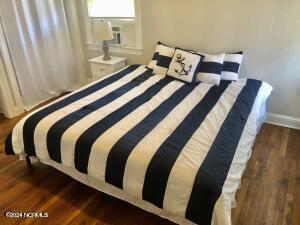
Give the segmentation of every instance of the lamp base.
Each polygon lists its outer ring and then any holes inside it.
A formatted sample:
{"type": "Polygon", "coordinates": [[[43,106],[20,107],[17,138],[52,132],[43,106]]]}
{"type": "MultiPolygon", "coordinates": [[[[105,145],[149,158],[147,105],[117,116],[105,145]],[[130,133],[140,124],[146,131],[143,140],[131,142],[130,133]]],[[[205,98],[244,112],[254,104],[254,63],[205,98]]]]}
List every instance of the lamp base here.
{"type": "Polygon", "coordinates": [[[102,46],[103,44],[103,51],[104,55],[103,59],[104,61],[108,61],[112,59],[111,58],[109,55],[108,50],[109,52],[109,47],[107,43],[107,41],[103,41],[102,46]]]}

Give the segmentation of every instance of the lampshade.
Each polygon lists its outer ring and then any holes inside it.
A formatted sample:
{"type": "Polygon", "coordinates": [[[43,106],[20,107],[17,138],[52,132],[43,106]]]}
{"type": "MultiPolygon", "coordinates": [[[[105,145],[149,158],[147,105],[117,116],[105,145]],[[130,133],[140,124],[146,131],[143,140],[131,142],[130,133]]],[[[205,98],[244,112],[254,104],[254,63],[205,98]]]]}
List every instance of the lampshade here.
{"type": "Polygon", "coordinates": [[[95,21],[94,24],[94,40],[98,40],[102,41],[111,40],[114,38],[113,35],[111,25],[109,21],[106,21],[103,20],[99,21],[95,21]]]}

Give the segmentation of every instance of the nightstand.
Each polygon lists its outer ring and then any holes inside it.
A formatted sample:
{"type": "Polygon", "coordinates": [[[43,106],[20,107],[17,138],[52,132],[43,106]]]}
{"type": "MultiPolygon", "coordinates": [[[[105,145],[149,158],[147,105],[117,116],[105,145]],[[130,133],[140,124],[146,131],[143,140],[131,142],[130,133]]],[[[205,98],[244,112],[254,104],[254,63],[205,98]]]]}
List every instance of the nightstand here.
{"type": "Polygon", "coordinates": [[[111,56],[111,60],[107,61],[103,61],[103,56],[101,56],[88,60],[91,66],[93,80],[96,80],[100,78],[113,73],[122,69],[126,66],[126,62],[127,60],[126,58],[111,56]]]}

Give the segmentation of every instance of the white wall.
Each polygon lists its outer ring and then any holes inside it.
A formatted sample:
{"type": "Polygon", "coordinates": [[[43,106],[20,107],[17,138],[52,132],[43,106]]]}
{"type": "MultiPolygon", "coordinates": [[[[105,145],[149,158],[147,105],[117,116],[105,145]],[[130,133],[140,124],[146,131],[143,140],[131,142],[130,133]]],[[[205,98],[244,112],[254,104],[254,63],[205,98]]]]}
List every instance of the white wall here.
{"type": "MultiPolygon", "coordinates": [[[[268,104],[268,112],[284,115],[291,117],[296,117],[296,122],[300,124],[300,103],[300,0],[294,0],[185,0],[142,0],[142,19],[143,47],[143,56],[127,55],[130,63],[148,63],[153,53],[156,41],[161,41],[171,45],[214,53],[225,51],[230,52],[241,50],[246,54],[241,71],[242,76],[260,79],[268,82],[275,88],[268,104]]],[[[98,56],[99,52],[87,50],[87,58],[98,56]]]]}

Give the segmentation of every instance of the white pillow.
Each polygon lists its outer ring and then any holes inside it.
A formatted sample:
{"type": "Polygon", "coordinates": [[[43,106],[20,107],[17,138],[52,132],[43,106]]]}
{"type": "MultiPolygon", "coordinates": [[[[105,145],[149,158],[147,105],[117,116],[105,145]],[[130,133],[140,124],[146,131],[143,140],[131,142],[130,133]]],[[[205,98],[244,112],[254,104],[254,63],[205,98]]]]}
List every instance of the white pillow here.
{"type": "Polygon", "coordinates": [[[222,53],[217,55],[203,54],[205,57],[199,69],[199,74],[198,72],[196,81],[205,83],[218,85],[220,84],[222,69],[224,61],[225,55],[225,53],[222,53]]]}
{"type": "Polygon", "coordinates": [[[202,61],[204,57],[203,55],[185,50],[177,48],[176,49],[169,67],[168,70],[167,75],[171,76],[177,79],[190,83],[194,81],[195,81],[195,77],[197,73],[202,61]]]}
{"type": "Polygon", "coordinates": [[[227,80],[238,81],[239,74],[240,68],[243,58],[243,52],[238,52],[240,53],[230,54],[226,54],[225,57],[222,71],[221,78],[223,80],[227,80]]]}

